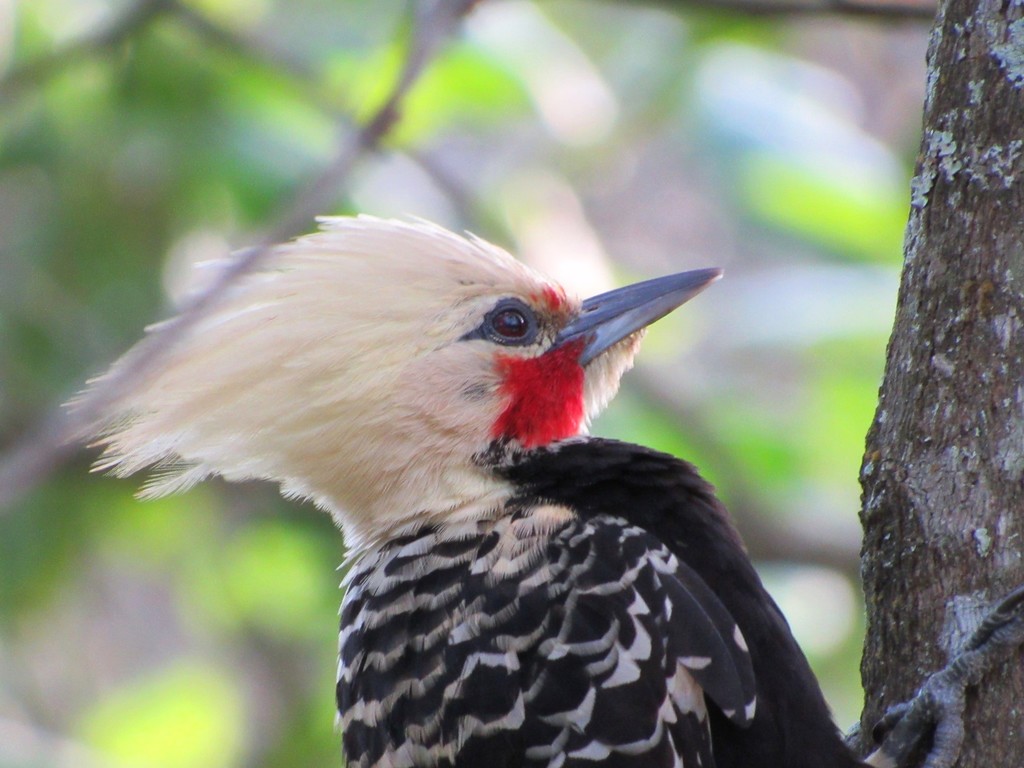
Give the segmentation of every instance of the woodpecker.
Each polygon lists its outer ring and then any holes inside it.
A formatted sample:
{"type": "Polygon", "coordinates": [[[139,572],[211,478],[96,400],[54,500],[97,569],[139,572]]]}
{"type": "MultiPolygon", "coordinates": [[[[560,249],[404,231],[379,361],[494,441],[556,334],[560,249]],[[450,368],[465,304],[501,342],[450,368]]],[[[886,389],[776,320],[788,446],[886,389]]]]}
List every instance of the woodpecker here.
{"type": "Polygon", "coordinates": [[[286,496],[310,499],[338,522],[350,555],[340,622],[337,710],[345,761],[360,768],[564,767],[845,768],[861,765],[841,740],[815,678],[778,608],[761,583],[722,504],[692,465],[648,448],[586,435],[588,422],[614,395],[639,346],[644,329],[720,278],[721,270],[705,269],[654,279],[581,301],[492,244],[426,223],[359,217],[322,218],[319,231],[273,249],[257,271],[238,280],[117,406],[99,432],[104,451],[96,466],[122,476],[153,466],[141,496],[178,492],[210,476],[275,481],[286,496]]]}

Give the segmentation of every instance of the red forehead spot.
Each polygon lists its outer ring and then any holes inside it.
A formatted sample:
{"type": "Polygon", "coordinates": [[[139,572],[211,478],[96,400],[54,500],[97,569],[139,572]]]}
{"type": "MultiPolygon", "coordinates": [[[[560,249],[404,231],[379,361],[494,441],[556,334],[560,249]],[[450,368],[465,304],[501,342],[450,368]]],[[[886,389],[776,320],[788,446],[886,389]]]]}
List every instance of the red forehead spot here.
{"type": "Polygon", "coordinates": [[[557,312],[563,309],[566,301],[564,292],[560,289],[550,285],[545,285],[541,290],[539,294],[534,294],[530,297],[535,303],[543,302],[547,310],[553,312],[557,312]]]}
{"type": "Polygon", "coordinates": [[[497,363],[502,379],[501,391],[508,403],[492,428],[492,438],[515,438],[525,449],[533,448],[575,435],[580,431],[584,417],[583,390],[584,372],[578,361],[583,345],[581,340],[563,346],[534,358],[499,357],[497,363]]]}

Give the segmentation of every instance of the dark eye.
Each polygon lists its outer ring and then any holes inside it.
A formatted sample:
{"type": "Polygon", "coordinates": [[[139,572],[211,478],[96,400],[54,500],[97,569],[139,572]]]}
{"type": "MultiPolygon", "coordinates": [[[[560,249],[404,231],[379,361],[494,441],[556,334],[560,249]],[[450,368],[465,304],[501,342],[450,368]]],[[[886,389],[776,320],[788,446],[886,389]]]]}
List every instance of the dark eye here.
{"type": "Polygon", "coordinates": [[[517,299],[503,299],[486,315],[482,328],[486,336],[497,343],[508,345],[524,345],[532,343],[536,338],[538,330],[538,324],[534,312],[524,303],[517,299]]]}
{"type": "Polygon", "coordinates": [[[536,340],[539,330],[539,323],[533,310],[519,299],[507,298],[500,301],[484,318],[480,326],[465,336],[464,339],[485,339],[499,344],[524,346],[532,343],[536,340]]]}
{"type": "Polygon", "coordinates": [[[497,336],[510,341],[518,341],[524,338],[530,331],[530,321],[523,312],[516,308],[507,308],[497,312],[490,317],[490,327],[497,336]]]}

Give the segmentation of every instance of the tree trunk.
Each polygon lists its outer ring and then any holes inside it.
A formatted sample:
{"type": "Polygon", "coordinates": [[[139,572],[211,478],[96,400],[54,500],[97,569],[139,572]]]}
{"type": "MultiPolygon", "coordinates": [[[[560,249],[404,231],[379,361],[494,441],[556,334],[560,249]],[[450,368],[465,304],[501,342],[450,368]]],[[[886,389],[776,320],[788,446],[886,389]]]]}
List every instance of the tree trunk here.
{"type": "MultiPolygon", "coordinates": [[[[951,0],[942,2],[930,42],[923,139],[914,180],[899,301],[877,413],[869,434],[862,473],[864,544],[862,565],[869,620],[862,668],[866,699],[863,723],[867,731],[888,706],[910,698],[924,679],[958,650],[991,603],[1024,580],[1024,19],[1024,1],[951,0]]],[[[1024,765],[1024,667],[1019,656],[987,677],[968,697],[967,734],[959,767],[998,768],[1024,765]]]]}

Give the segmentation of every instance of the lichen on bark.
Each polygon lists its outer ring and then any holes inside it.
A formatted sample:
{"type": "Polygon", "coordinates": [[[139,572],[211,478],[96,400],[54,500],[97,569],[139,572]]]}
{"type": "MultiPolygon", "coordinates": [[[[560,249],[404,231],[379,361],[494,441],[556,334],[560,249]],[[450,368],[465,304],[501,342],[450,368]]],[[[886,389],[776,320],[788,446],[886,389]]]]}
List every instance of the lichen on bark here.
{"type": "MultiPolygon", "coordinates": [[[[861,669],[867,698],[862,723],[865,735],[886,707],[911,697],[926,675],[945,664],[991,603],[1024,579],[1024,268],[1024,2],[953,0],[941,4],[928,52],[929,77],[921,148],[914,180],[898,306],[876,418],[869,431],[862,473],[864,542],[862,564],[869,626],[861,669]]],[[[968,731],[960,766],[1017,766],[1024,752],[1024,668],[1019,658],[985,680],[968,701],[968,731]]]]}

